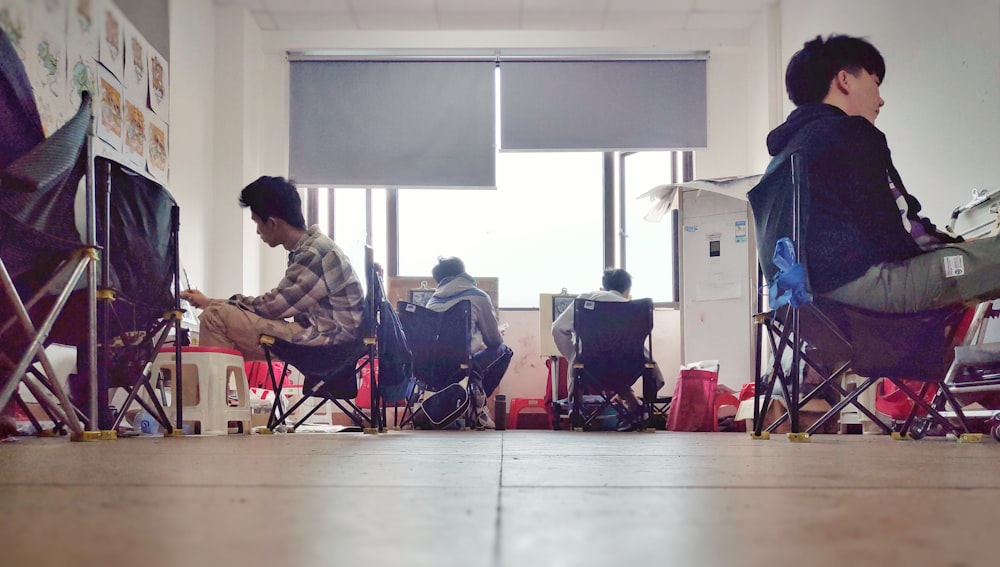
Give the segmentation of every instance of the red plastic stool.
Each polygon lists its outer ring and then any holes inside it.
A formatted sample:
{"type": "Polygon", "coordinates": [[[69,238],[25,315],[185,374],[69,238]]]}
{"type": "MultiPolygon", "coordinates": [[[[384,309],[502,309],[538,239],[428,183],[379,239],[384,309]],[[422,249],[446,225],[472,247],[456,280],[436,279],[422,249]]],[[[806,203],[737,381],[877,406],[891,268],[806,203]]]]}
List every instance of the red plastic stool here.
{"type": "MultiPolygon", "coordinates": [[[[245,361],[245,370],[248,380],[248,387],[269,390],[273,389],[270,378],[266,361],[245,361]]],[[[282,371],[284,367],[284,363],[280,361],[273,361],[272,365],[275,377],[283,387],[289,385],[291,381],[287,375],[282,380],[282,371]]]]}
{"type": "Polygon", "coordinates": [[[521,412],[525,410],[540,410],[540,412],[530,412],[533,413],[540,413],[545,416],[546,426],[548,429],[552,429],[552,418],[551,414],[546,408],[544,399],[540,398],[515,398],[511,400],[509,414],[508,425],[508,429],[518,429],[518,417],[521,412]]]}

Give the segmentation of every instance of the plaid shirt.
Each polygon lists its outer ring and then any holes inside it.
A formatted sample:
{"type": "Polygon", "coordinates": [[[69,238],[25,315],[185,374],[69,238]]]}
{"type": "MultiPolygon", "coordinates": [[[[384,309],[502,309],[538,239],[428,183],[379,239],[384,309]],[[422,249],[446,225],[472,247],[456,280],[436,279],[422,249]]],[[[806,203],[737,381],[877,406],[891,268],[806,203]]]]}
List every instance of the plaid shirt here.
{"type": "Polygon", "coordinates": [[[364,291],[360,282],[344,252],[328,237],[320,232],[318,226],[313,225],[289,254],[289,261],[284,277],[274,289],[260,296],[252,297],[237,295],[232,298],[241,307],[268,319],[284,319],[291,317],[306,329],[292,339],[294,343],[314,346],[349,342],[363,336],[364,291]]]}

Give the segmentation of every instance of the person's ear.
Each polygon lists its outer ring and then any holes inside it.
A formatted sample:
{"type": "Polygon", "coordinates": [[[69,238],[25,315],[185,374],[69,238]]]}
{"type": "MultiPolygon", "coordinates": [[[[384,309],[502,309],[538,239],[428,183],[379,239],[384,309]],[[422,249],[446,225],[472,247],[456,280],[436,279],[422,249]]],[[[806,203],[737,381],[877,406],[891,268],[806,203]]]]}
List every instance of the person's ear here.
{"type": "Polygon", "coordinates": [[[834,79],[834,85],[842,94],[849,94],[851,87],[851,75],[848,71],[841,69],[836,75],[834,79]]]}

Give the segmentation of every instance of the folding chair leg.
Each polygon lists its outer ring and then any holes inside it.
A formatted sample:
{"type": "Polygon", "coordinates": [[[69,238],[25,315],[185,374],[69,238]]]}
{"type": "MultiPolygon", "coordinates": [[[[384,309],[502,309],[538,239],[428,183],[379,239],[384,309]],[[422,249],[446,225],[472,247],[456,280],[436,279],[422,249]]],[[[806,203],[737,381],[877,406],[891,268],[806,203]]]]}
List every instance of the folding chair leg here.
{"type": "Polygon", "coordinates": [[[43,432],[40,423],[30,410],[26,403],[23,400],[16,392],[13,397],[13,400],[16,404],[28,418],[38,435],[42,436],[43,432]]]}
{"type": "MultiPolygon", "coordinates": [[[[6,406],[18,384],[36,358],[42,363],[43,368],[50,376],[54,376],[53,368],[44,352],[44,343],[69,297],[71,291],[83,273],[85,267],[89,264],[91,257],[86,254],[81,254],[66,285],[61,292],[41,326],[36,328],[30,318],[17,292],[6,266],[0,260],[0,282],[5,293],[12,299],[11,303],[26,333],[33,338],[21,360],[16,366],[9,379],[0,391],[0,407],[6,406]]],[[[83,439],[84,433],[82,424],[71,411],[65,411],[66,424],[75,438],[83,439]]],[[[59,385],[53,381],[54,393],[63,409],[71,407],[68,397],[59,385]]]]}
{"type": "MultiPolygon", "coordinates": [[[[939,423],[949,432],[957,436],[961,442],[976,442],[981,440],[981,434],[971,434],[968,429],[967,420],[961,410],[960,405],[943,384],[939,391],[952,406],[955,410],[963,430],[961,432],[951,424],[949,420],[941,415],[932,405],[927,403],[923,396],[916,393],[900,380],[889,378],[892,382],[910,398],[915,404],[910,417],[906,420],[910,422],[918,406],[928,413],[928,418],[939,423]]],[[[907,424],[904,424],[902,435],[909,433],[907,424]]],[[[925,392],[929,384],[925,384],[921,389],[921,393],[925,392]]]]}

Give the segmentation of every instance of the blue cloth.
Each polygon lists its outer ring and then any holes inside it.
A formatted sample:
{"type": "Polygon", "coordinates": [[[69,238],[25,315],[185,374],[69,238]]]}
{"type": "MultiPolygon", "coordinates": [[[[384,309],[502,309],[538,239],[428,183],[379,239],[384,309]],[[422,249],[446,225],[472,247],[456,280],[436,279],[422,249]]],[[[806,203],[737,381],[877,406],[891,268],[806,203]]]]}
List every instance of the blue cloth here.
{"type": "Polygon", "coordinates": [[[780,269],[769,285],[769,301],[771,309],[777,309],[789,303],[795,308],[812,302],[812,297],[806,286],[806,274],[804,268],[797,261],[794,245],[791,239],[786,237],[778,240],[775,247],[773,262],[780,269]]]}

